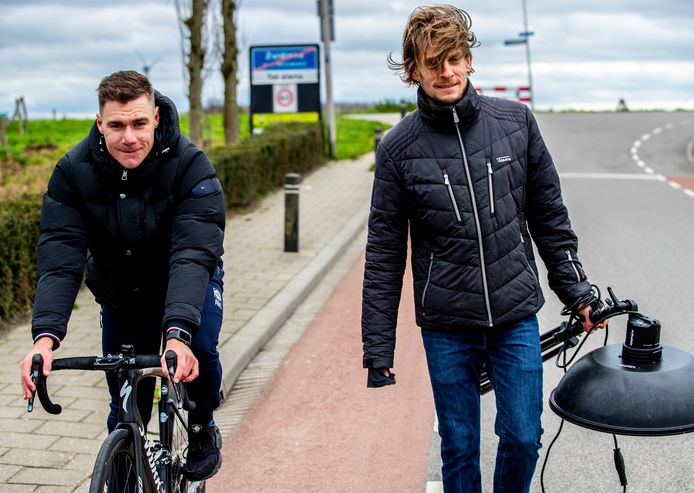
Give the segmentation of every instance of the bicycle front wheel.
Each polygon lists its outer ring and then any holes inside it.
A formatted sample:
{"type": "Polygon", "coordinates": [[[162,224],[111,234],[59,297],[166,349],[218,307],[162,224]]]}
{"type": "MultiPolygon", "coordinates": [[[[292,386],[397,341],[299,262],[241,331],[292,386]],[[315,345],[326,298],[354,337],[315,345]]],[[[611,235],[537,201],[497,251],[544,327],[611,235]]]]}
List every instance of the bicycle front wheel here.
{"type": "Polygon", "coordinates": [[[100,450],[95,463],[90,486],[89,493],[110,493],[114,492],[123,493],[137,493],[137,477],[133,442],[128,431],[123,429],[118,429],[110,433],[103,443],[100,450]]]}

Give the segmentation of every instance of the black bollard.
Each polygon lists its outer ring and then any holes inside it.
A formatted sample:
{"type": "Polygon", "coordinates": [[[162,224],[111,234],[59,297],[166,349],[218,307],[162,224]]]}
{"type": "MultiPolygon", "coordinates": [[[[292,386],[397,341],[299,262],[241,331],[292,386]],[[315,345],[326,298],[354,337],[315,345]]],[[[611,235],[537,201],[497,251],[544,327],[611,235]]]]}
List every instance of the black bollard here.
{"type": "Polygon", "coordinates": [[[375,127],[374,130],[374,152],[378,151],[377,150],[378,145],[383,137],[383,129],[380,127],[375,127]]]}
{"type": "Polygon", "coordinates": [[[301,175],[296,173],[289,173],[285,175],[285,211],[284,234],[284,252],[299,252],[298,244],[299,236],[299,195],[301,175]]]}
{"type": "Polygon", "coordinates": [[[404,101],[403,100],[400,104],[400,111],[401,119],[405,117],[407,113],[407,103],[404,101]]]}

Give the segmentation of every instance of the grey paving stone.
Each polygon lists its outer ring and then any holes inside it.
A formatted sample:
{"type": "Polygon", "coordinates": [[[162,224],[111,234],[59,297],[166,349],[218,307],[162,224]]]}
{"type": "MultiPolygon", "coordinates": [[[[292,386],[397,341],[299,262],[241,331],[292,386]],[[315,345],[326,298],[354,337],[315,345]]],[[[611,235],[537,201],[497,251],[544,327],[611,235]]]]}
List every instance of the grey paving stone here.
{"type": "Polygon", "coordinates": [[[67,469],[75,469],[84,471],[87,474],[91,474],[93,469],[96,458],[98,452],[93,454],[73,454],[74,456],[63,466],[67,469]]]}
{"type": "Polygon", "coordinates": [[[12,448],[29,449],[33,450],[36,449],[43,450],[48,448],[58,440],[58,436],[43,435],[35,432],[31,433],[5,432],[3,435],[3,446],[12,448]]]}
{"type": "MultiPolygon", "coordinates": [[[[35,485],[27,484],[14,484],[0,483],[0,490],[3,493],[36,493],[39,491],[35,485]]],[[[45,489],[43,493],[47,493],[45,489]]],[[[55,491],[54,489],[50,491],[55,491]]]]}
{"type": "Polygon", "coordinates": [[[63,486],[68,486],[75,487],[80,484],[84,477],[84,473],[79,470],[44,468],[22,468],[19,472],[11,477],[7,483],[16,483],[40,485],[63,486]]]}
{"type": "Polygon", "coordinates": [[[102,436],[94,439],[86,439],[71,437],[61,437],[52,444],[49,448],[49,450],[63,452],[81,454],[97,454],[106,435],[106,429],[104,425],[104,430],[102,436]]]}
{"type": "Polygon", "coordinates": [[[21,470],[21,467],[14,465],[10,465],[0,464],[0,484],[7,481],[10,478],[16,474],[21,470]]]}
{"type": "Polygon", "coordinates": [[[32,467],[41,468],[45,467],[52,468],[58,468],[63,466],[71,459],[72,454],[63,453],[45,450],[31,450],[13,449],[0,457],[0,463],[5,464],[32,467]]]}
{"type": "Polygon", "coordinates": [[[0,432],[7,432],[30,433],[36,430],[44,422],[40,420],[14,419],[9,420],[2,419],[4,420],[0,420],[0,432]]]}
{"type": "Polygon", "coordinates": [[[49,435],[55,435],[63,437],[84,438],[96,438],[103,430],[104,426],[94,424],[66,422],[62,422],[58,424],[54,422],[47,422],[37,429],[37,432],[49,435]]]}

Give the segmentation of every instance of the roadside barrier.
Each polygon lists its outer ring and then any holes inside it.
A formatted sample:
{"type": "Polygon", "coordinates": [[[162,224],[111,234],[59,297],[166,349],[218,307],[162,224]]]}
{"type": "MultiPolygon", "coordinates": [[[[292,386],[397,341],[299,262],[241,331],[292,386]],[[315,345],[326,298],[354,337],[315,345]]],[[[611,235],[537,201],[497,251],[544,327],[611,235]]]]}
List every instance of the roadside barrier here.
{"type": "Polygon", "coordinates": [[[516,87],[508,86],[495,86],[491,87],[476,87],[477,93],[505,99],[514,99],[520,102],[529,103],[532,101],[532,97],[531,88],[528,86],[520,86],[516,87]]]}

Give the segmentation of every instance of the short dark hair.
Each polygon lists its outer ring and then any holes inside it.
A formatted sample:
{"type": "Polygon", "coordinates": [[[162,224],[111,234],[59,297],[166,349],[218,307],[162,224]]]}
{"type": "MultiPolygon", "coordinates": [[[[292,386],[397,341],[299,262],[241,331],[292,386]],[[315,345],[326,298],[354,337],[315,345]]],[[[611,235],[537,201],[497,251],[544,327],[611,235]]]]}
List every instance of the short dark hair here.
{"type": "MultiPolygon", "coordinates": [[[[433,48],[433,64],[436,68],[441,66],[450,52],[457,49],[461,49],[465,57],[471,55],[471,48],[479,46],[476,36],[470,29],[472,23],[471,18],[467,12],[451,5],[438,4],[433,6],[417,7],[409,17],[403,34],[402,53],[402,62],[396,62],[390,53],[387,59],[388,66],[398,74],[403,82],[409,85],[416,84],[414,78],[419,64],[423,62],[427,48],[433,48]]],[[[471,67],[469,74],[474,71],[471,67]]]]}
{"type": "Polygon", "coordinates": [[[113,101],[124,104],[145,95],[153,102],[154,100],[154,92],[150,81],[143,75],[131,69],[126,71],[119,71],[103,78],[100,83],[97,90],[98,94],[99,111],[102,111],[105,103],[109,101],[113,101]]]}

